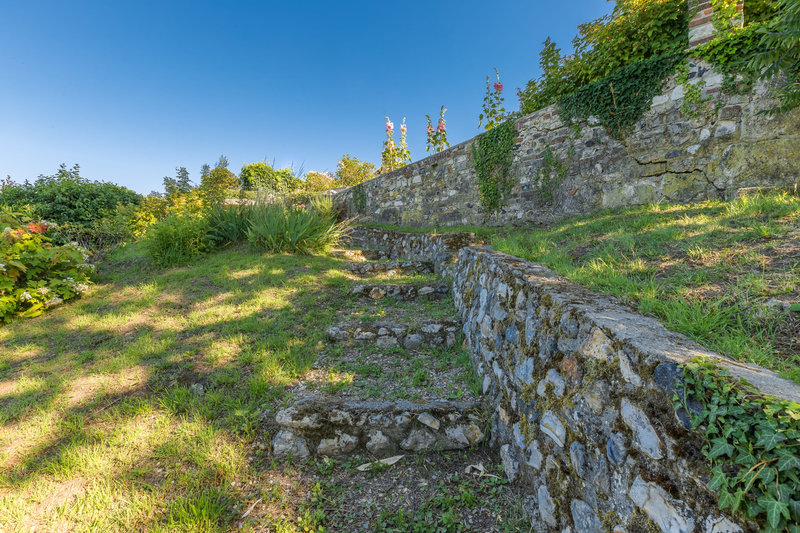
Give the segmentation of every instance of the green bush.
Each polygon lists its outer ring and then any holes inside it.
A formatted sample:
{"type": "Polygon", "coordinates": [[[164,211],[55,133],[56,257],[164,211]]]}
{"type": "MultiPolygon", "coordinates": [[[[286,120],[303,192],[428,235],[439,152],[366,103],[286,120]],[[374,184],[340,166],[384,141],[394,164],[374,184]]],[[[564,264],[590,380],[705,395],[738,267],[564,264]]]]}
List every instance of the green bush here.
{"type": "Polygon", "coordinates": [[[205,216],[178,214],[171,214],[162,220],[156,223],[148,230],[144,239],[145,249],[155,264],[162,266],[171,266],[183,264],[206,251],[212,246],[208,232],[208,221],[205,216]]]}
{"type": "Polygon", "coordinates": [[[13,184],[4,185],[0,190],[0,205],[7,205],[15,211],[27,211],[34,218],[58,224],[68,223],[89,226],[96,220],[114,211],[118,205],[137,205],[142,197],[137,193],[124,187],[111,183],[90,181],[80,176],[78,164],[69,170],[63,163],[55,175],[49,176],[40,176],[33,184],[27,183],[21,185],[13,184]]]}
{"type": "Polygon", "coordinates": [[[241,185],[244,190],[265,190],[277,192],[289,192],[295,190],[302,185],[302,180],[296,177],[291,168],[275,169],[270,165],[264,162],[258,162],[242,166],[240,173],[240,177],[241,185]]]}
{"type": "Polygon", "coordinates": [[[1,211],[0,216],[0,320],[6,322],[17,316],[26,317],[36,316],[66,300],[79,296],[89,290],[89,275],[94,267],[86,263],[85,251],[74,245],[54,246],[44,234],[48,228],[44,223],[33,223],[23,224],[18,217],[7,211],[1,211]]]}
{"type": "Polygon", "coordinates": [[[335,245],[344,233],[346,223],[337,223],[335,211],[330,198],[321,197],[306,207],[279,202],[268,204],[257,204],[249,208],[250,226],[247,232],[247,238],[255,247],[272,252],[285,252],[307,254],[323,252],[335,245]]]}

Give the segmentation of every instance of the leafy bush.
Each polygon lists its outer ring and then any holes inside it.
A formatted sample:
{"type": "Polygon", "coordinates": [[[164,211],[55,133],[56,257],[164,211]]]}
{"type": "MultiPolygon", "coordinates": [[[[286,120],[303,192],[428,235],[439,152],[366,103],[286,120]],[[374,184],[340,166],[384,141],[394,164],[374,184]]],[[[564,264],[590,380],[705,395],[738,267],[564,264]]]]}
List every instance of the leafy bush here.
{"type": "Polygon", "coordinates": [[[781,103],[780,111],[786,111],[800,106],[800,0],[778,0],[778,14],[760,30],[760,53],[756,54],[749,66],[763,72],[762,78],[770,79],[784,72],[787,78],[777,93],[781,103]]]}
{"type": "Polygon", "coordinates": [[[337,186],[335,179],[328,172],[322,173],[313,171],[309,171],[306,176],[302,188],[303,190],[311,192],[324,192],[337,186]]]}
{"type": "Polygon", "coordinates": [[[201,189],[207,202],[212,205],[220,203],[225,199],[227,190],[239,187],[239,179],[235,174],[226,168],[219,166],[201,177],[201,189]]]}
{"type": "Polygon", "coordinates": [[[89,287],[89,274],[93,268],[85,262],[85,252],[75,245],[53,246],[44,234],[48,229],[46,224],[33,222],[23,225],[17,217],[8,211],[0,212],[0,320],[6,322],[16,316],[29,317],[37,316],[49,308],[86,292],[89,287]]]}
{"type": "Polygon", "coordinates": [[[258,162],[243,166],[240,172],[240,177],[241,185],[244,190],[267,190],[277,192],[290,192],[295,190],[302,185],[302,181],[294,175],[294,172],[289,168],[280,169],[276,170],[270,165],[264,162],[258,162]]]}
{"type": "Polygon", "coordinates": [[[95,220],[104,216],[115,210],[118,205],[137,205],[142,197],[137,193],[124,187],[111,183],[90,181],[80,176],[79,166],[75,165],[72,169],[68,169],[63,163],[55,175],[49,176],[40,176],[33,184],[27,183],[21,185],[7,184],[0,189],[0,203],[8,206],[16,211],[27,210],[35,218],[58,224],[70,223],[85,226],[91,225],[95,220]]]}
{"type": "Polygon", "coordinates": [[[171,266],[183,264],[209,249],[211,244],[208,234],[209,225],[205,216],[201,216],[173,213],[155,224],[148,230],[144,239],[145,248],[153,262],[161,266],[171,266]]]}
{"type": "Polygon", "coordinates": [[[345,231],[345,223],[337,223],[335,212],[331,199],[327,197],[321,197],[308,207],[280,202],[269,204],[257,204],[249,208],[250,226],[247,232],[247,238],[256,247],[273,252],[286,252],[308,254],[324,251],[337,243],[345,231]]]}

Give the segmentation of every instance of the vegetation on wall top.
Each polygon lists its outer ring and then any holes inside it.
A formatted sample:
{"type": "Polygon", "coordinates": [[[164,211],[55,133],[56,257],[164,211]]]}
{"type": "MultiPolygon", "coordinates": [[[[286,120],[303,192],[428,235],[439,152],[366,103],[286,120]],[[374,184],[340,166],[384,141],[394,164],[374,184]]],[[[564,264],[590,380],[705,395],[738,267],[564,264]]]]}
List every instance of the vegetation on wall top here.
{"type": "Polygon", "coordinates": [[[510,174],[511,165],[513,160],[513,150],[516,140],[515,120],[509,119],[476,138],[472,148],[473,163],[477,176],[479,201],[488,211],[493,212],[501,208],[513,186],[510,174]]]}

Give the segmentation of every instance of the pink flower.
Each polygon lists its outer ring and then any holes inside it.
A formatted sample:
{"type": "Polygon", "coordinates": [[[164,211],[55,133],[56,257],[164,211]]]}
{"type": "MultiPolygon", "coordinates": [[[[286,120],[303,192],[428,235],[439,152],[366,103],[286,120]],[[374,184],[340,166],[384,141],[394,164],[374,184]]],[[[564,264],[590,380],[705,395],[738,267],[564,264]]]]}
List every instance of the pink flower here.
{"type": "Polygon", "coordinates": [[[400,129],[402,133],[406,133],[407,129],[406,125],[404,124],[402,124],[400,128],[400,129]]]}
{"type": "Polygon", "coordinates": [[[495,82],[494,85],[494,87],[495,91],[499,93],[500,92],[503,90],[503,84],[499,82],[495,82]]]}
{"type": "Polygon", "coordinates": [[[428,125],[426,129],[428,134],[432,134],[434,132],[434,128],[430,125],[428,125]]]}
{"type": "Polygon", "coordinates": [[[387,133],[393,130],[394,126],[392,122],[387,119],[386,126],[386,131],[387,133]]]}
{"type": "Polygon", "coordinates": [[[446,126],[444,122],[439,122],[437,126],[437,128],[438,130],[443,132],[446,130],[446,126]]]}

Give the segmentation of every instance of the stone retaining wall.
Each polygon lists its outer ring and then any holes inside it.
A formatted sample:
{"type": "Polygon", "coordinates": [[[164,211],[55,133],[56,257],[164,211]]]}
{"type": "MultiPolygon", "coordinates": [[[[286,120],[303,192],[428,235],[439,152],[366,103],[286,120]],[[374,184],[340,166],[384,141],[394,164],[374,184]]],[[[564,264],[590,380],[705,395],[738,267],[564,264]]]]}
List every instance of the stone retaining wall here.
{"type": "Polygon", "coordinates": [[[750,95],[731,95],[720,92],[722,77],[704,63],[690,65],[690,83],[705,82],[702,96],[709,99],[707,112],[695,118],[680,112],[685,90],[672,77],[625,141],[614,140],[597,123],[583,124],[577,137],[573,128],[563,124],[554,105],[516,120],[518,136],[512,170],[515,186],[505,206],[495,214],[487,213],[479,203],[477,180],[471,156],[473,139],[361,184],[365,205],[355,205],[352,188],[337,194],[335,202],[346,205],[350,214],[368,222],[431,227],[471,224],[547,223],[573,215],[590,213],[601,209],[663,201],[682,203],[730,197],[741,187],[792,187],[800,175],[800,108],[787,115],[773,116],[760,113],[776,105],[766,85],[758,85],[750,95]],[[542,183],[540,173],[546,148],[569,166],[561,182],[542,183]]]}
{"type": "Polygon", "coordinates": [[[711,477],[703,453],[703,435],[689,429],[688,413],[674,410],[672,398],[683,380],[679,364],[698,356],[714,358],[735,376],[746,378],[763,393],[800,402],[800,387],[762,368],[735,362],[709,352],[681,335],[666,330],[658,321],[636,314],[610,298],[600,296],[559,277],[545,267],[485,248],[462,248],[456,265],[453,294],[464,324],[463,329],[474,367],[483,379],[483,388],[493,416],[491,445],[498,446],[508,478],[531,488],[535,531],[599,531],[730,532],[743,530],[735,520],[718,512],[716,495],[706,487],[711,477]]]}

